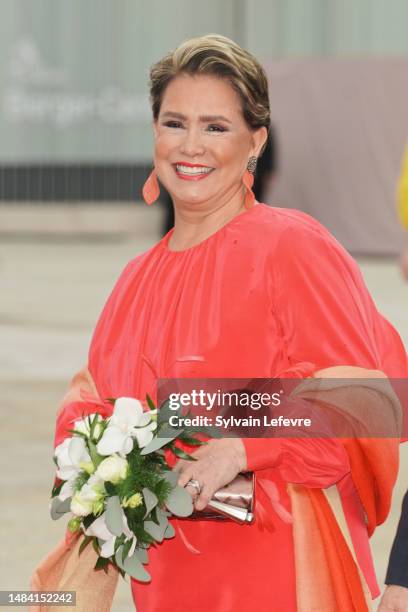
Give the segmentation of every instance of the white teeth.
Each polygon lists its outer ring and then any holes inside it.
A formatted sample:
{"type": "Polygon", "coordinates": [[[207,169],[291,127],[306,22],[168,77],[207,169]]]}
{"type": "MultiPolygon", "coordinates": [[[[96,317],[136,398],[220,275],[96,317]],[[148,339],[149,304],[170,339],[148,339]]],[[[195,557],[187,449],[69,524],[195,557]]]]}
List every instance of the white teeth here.
{"type": "Polygon", "coordinates": [[[176,168],[177,172],[190,175],[207,174],[211,172],[213,168],[205,167],[190,167],[178,164],[177,163],[176,168]]]}

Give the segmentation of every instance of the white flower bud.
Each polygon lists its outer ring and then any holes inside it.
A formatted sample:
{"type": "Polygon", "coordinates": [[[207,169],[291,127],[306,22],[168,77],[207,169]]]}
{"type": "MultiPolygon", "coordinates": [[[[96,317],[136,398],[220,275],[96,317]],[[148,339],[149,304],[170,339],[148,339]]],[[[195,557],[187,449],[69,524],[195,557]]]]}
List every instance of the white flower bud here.
{"type": "Polygon", "coordinates": [[[93,502],[82,498],[80,492],[78,492],[73,496],[70,507],[72,513],[77,516],[86,516],[92,513],[93,502]]]}
{"type": "Polygon", "coordinates": [[[101,462],[98,467],[96,474],[104,481],[108,481],[114,484],[119,484],[117,483],[126,478],[128,471],[128,462],[123,458],[116,455],[112,455],[101,462]]]}

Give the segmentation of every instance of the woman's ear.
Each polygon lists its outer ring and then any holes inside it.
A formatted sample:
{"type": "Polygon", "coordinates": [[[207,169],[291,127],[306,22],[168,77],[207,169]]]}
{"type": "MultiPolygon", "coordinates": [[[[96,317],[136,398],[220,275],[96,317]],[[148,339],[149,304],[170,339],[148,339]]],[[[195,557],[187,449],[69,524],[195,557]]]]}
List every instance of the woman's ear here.
{"type": "Polygon", "coordinates": [[[253,131],[252,136],[253,145],[253,149],[251,155],[255,155],[258,158],[263,150],[265,144],[266,144],[268,136],[268,131],[266,127],[262,127],[253,131]]]}

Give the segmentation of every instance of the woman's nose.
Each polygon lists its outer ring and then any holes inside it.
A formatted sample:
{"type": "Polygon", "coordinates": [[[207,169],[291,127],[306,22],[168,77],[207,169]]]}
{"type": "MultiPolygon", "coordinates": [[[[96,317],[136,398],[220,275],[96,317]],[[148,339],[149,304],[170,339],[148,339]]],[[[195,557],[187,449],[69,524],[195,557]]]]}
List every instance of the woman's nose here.
{"type": "Polygon", "coordinates": [[[181,152],[192,157],[194,156],[203,154],[204,150],[204,146],[202,140],[202,136],[199,129],[190,128],[186,130],[185,135],[180,147],[181,152]]]}

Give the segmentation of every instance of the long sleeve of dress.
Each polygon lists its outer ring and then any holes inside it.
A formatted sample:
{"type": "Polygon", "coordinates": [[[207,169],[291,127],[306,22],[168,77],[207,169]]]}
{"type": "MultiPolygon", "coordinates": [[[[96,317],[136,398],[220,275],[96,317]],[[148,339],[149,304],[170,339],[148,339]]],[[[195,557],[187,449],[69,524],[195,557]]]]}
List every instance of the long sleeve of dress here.
{"type": "MultiPolygon", "coordinates": [[[[358,268],[354,261],[328,232],[316,222],[305,215],[300,220],[300,225],[289,227],[283,234],[277,249],[279,253],[279,265],[272,266],[273,278],[271,298],[287,359],[288,370],[308,361],[310,373],[329,366],[348,365],[382,369],[381,350],[376,339],[376,322],[380,317],[365,286],[358,268]]],[[[277,439],[243,439],[247,457],[247,470],[276,468],[287,482],[292,482],[312,487],[327,487],[339,481],[350,469],[347,453],[341,442],[334,437],[330,439],[281,438],[277,439]]]]}

